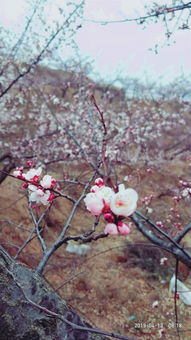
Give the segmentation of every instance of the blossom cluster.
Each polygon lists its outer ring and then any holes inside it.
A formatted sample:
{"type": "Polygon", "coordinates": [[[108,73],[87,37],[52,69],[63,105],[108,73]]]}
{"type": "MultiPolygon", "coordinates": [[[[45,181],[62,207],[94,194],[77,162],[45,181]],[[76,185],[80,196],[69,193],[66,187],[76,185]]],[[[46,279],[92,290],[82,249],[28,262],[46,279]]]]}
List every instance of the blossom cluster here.
{"type": "MultiPolygon", "coordinates": [[[[25,154],[36,154],[36,163],[43,159],[47,163],[55,159],[67,160],[69,156],[71,161],[81,160],[81,150],[83,149],[90,160],[101,151],[103,139],[103,131],[95,109],[90,107],[90,102],[86,99],[97,90],[97,85],[80,73],[75,75],[72,73],[67,80],[62,80],[62,87],[76,93],[73,97],[59,94],[59,90],[56,94],[49,93],[43,84],[39,84],[43,93],[28,83],[23,87],[26,91],[18,91],[13,97],[10,92],[1,99],[0,108],[2,114],[1,121],[3,136],[0,146],[4,149],[11,150],[14,159],[25,160],[25,154]],[[19,126],[16,122],[21,119],[25,121],[31,120],[32,124],[28,124],[24,136],[19,133],[19,126]],[[56,123],[59,119],[60,124],[58,129],[56,123]],[[28,102],[30,98],[30,110],[28,110],[28,102]],[[39,115],[39,104],[42,108],[39,115]]],[[[166,92],[167,88],[154,89],[151,97],[150,86],[146,87],[136,81],[130,81],[127,87],[124,83],[125,91],[135,99],[127,100],[111,87],[107,92],[99,86],[100,95],[102,99],[102,111],[108,111],[105,117],[108,133],[106,150],[108,158],[113,162],[119,161],[123,164],[129,162],[136,164],[146,159],[150,163],[156,162],[160,163],[162,159],[166,158],[164,144],[168,132],[171,143],[176,145],[177,135],[189,136],[190,119],[187,114],[188,104],[166,105],[169,98],[180,100],[184,89],[175,87],[177,91],[172,91],[172,87],[166,92]],[[111,100],[118,98],[115,109],[111,100]],[[141,103],[134,98],[146,98],[141,103]],[[149,100],[153,95],[156,95],[156,101],[149,100]]],[[[57,75],[52,74],[50,81],[55,84],[57,75]]],[[[38,72],[32,76],[38,78],[38,72]]],[[[172,147],[172,155],[176,152],[172,147]]],[[[184,83],[180,80],[180,86],[184,83]]]]}
{"type": "Polygon", "coordinates": [[[90,191],[86,196],[84,200],[87,210],[94,216],[99,216],[102,214],[107,223],[104,230],[105,234],[115,235],[119,234],[124,235],[128,235],[130,232],[130,228],[128,224],[123,222],[123,219],[133,214],[136,209],[137,205],[138,195],[136,191],[131,188],[125,189],[124,183],[118,186],[118,191],[116,192],[110,187],[106,186],[102,178],[95,179],[95,185],[93,185],[90,191]]]}
{"type": "Polygon", "coordinates": [[[191,181],[187,180],[179,180],[179,182],[182,188],[181,197],[181,198],[185,199],[186,198],[190,198],[191,196],[191,181]]]}
{"type": "Polygon", "coordinates": [[[40,167],[36,169],[32,168],[25,173],[23,172],[23,168],[19,168],[17,169],[13,172],[13,176],[18,178],[24,181],[23,187],[29,190],[29,201],[32,202],[36,202],[36,204],[41,204],[46,205],[50,203],[55,197],[54,193],[49,190],[54,189],[57,183],[57,182],[53,177],[49,175],[44,175],[41,180],[41,178],[42,168],[40,167]]]}

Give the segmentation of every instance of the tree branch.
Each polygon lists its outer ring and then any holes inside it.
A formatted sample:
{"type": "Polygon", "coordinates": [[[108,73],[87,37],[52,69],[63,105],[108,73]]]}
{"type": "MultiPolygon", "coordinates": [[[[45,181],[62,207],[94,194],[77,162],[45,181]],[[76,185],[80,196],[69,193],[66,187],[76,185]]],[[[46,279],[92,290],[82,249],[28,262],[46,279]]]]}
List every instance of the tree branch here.
{"type": "Polygon", "coordinates": [[[191,8],[191,2],[188,2],[188,3],[181,5],[176,6],[168,8],[168,7],[163,8],[160,12],[160,10],[157,10],[155,13],[142,16],[135,18],[129,18],[118,20],[96,20],[84,18],[83,20],[89,22],[96,23],[104,25],[105,24],[114,24],[128,22],[137,22],[141,23],[145,21],[150,18],[158,17],[162,15],[171,14],[169,13],[180,11],[191,8]]]}
{"type": "Polygon", "coordinates": [[[65,235],[67,231],[70,226],[71,222],[78,207],[81,201],[85,196],[85,194],[90,184],[94,178],[96,174],[96,171],[85,186],[83,191],[78,199],[74,204],[67,220],[59,236],[52,246],[45,251],[44,255],[40,261],[36,269],[36,271],[38,274],[42,274],[43,271],[46,264],[50,257],[59,247],[65,243],[66,243],[67,239],[66,240],[65,235]]]}
{"type": "Polygon", "coordinates": [[[155,244],[157,245],[168,252],[174,255],[176,259],[177,259],[183,263],[188,267],[191,268],[191,258],[190,254],[177,244],[173,239],[169,242],[167,242],[162,239],[155,234],[152,230],[148,230],[142,222],[136,215],[137,214],[134,214],[130,216],[131,219],[135,224],[137,228],[150,242],[155,244]]]}
{"type": "Polygon", "coordinates": [[[24,72],[20,73],[0,94],[0,98],[4,96],[18,81],[29,73],[40,61],[42,57],[47,50],[51,44],[61,31],[62,31],[63,27],[68,27],[69,23],[69,21],[72,17],[82,5],[83,2],[81,2],[70,14],[66,20],[64,22],[51,37],[45,45],[44,47],[39,54],[35,59],[27,68],[24,72]]]}

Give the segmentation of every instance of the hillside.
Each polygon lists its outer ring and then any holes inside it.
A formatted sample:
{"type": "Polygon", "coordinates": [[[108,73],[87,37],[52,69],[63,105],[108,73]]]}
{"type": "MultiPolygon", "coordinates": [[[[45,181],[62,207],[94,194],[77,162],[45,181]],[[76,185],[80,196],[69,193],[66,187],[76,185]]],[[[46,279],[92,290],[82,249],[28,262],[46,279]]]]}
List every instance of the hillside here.
{"type": "MultiPolygon", "coordinates": [[[[190,126],[191,112],[187,103],[167,100],[159,101],[139,100],[125,97],[124,91],[111,87],[103,86],[92,81],[82,74],[47,69],[39,67],[1,99],[1,153],[10,152],[16,166],[27,168],[27,161],[32,159],[36,166],[42,165],[44,173],[48,172],[57,179],[63,191],[76,199],[81,191],[81,184],[87,181],[92,175],[92,164],[98,164],[103,147],[103,129],[97,109],[92,103],[91,96],[94,95],[98,107],[103,113],[107,130],[106,142],[107,168],[110,178],[137,190],[139,197],[138,208],[147,215],[148,208],[152,209],[149,217],[156,222],[162,220],[164,229],[172,235],[180,231],[176,228],[177,222],[182,229],[190,220],[190,200],[181,201],[178,207],[179,218],[169,210],[174,207],[173,197],[181,195],[182,189],[179,180],[190,181],[190,126]],[[155,197],[148,206],[144,202],[151,194],[155,197]]],[[[111,236],[91,243],[91,250],[84,256],[68,253],[64,244],[49,261],[44,274],[46,278],[65,300],[91,323],[97,327],[146,340],[159,339],[159,330],[165,326],[167,333],[164,339],[170,340],[176,337],[174,326],[174,299],[168,292],[169,281],[174,271],[175,260],[163,250],[152,246],[132,225],[132,231],[129,236],[111,236]],[[168,266],[160,266],[160,258],[168,257],[168,266]],[[159,300],[159,308],[153,308],[151,304],[159,300]]],[[[36,267],[42,254],[36,236],[28,243],[27,238],[33,234],[33,225],[28,206],[26,189],[22,188],[20,181],[7,177],[1,185],[0,210],[0,242],[14,257],[25,242],[26,247],[20,252],[18,259],[32,268],[36,267]]],[[[43,236],[49,246],[59,233],[71,210],[72,204],[66,199],[60,197],[54,201],[52,206],[42,221],[43,236]]],[[[80,206],[70,226],[69,232],[74,235],[84,232],[92,225],[93,219],[86,211],[83,201],[80,206]]],[[[190,335],[189,331],[190,309],[178,300],[179,321],[182,325],[183,339],[189,339],[190,335]]],[[[187,285],[191,283],[190,272],[180,264],[180,277],[187,285]]],[[[104,223],[102,219],[96,233],[103,231],[104,223]]],[[[190,247],[190,236],[184,242],[186,247],[190,247]]],[[[2,168],[8,160],[1,163],[2,168]]],[[[39,209],[37,216],[43,211],[39,209]]],[[[102,165],[101,170],[106,170],[102,165]]]]}

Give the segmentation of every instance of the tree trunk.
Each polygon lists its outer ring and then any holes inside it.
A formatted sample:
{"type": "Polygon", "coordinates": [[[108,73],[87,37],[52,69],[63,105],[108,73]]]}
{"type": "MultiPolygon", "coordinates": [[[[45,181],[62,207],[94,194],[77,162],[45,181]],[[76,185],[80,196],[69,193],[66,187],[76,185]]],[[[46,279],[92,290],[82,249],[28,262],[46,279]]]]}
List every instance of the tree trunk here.
{"type": "Polygon", "coordinates": [[[10,172],[12,170],[15,168],[15,164],[11,154],[10,153],[6,153],[1,156],[0,157],[0,164],[1,162],[3,163],[6,159],[7,163],[8,164],[4,164],[2,170],[1,168],[0,177],[0,183],[1,183],[5,180],[7,176],[10,172]]]}
{"type": "Polygon", "coordinates": [[[63,321],[63,319],[81,327],[91,328],[92,327],[67,306],[60,296],[56,294],[52,288],[48,285],[46,281],[32,270],[13,260],[1,246],[0,248],[0,339],[3,340],[85,340],[106,340],[107,338],[103,335],[96,334],[85,330],[81,330],[77,329],[68,323],[63,321]],[[52,315],[46,312],[46,310],[53,312],[52,315]],[[62,317],[59,318],[54,315],[58,314],[62,317]],[[40,309],[38,306],[45,307],[40,309]]]}

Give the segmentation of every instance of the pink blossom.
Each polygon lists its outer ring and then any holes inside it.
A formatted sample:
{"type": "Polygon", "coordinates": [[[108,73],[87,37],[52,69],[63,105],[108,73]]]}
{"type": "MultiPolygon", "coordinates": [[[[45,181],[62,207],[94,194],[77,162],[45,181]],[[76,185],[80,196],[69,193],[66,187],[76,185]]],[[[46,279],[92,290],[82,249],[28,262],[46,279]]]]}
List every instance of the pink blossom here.
{"type": "Polygon", "coordinates": [[[51,187],[51,183],[52,177],[49,175],[45,175],[41,181],[40,182],[41,186],[44,188],[50,188],[51,187]]]}
{"type": "Polygon", "coordinates": [[[123,235],[128,235],[130,233],[130,229],[128,225],[128,224],[125,223],[121,221],[119,222],[118,223],[118,229],[120,234],[123,235]]]}
{"type": "Polygon", "coordinates": [[[164,226],[165,225],[161,222],[163,221],[157,221],[156,224],[158,227],[163,228],[164,226]]]}
{"type": "Polygon", "coordinates": [[[110,206],[110,202],[112,197],[115,193],[114,192],[110,187],[106,186],[102,186],[98,188],[100,189],[96,192],[97,194],[98,195],[102,197],[107,205],[110,206]]]}
{"type": "Polygon", "coordinates": [[[46,189],[48,188],[52,188],[57,182],[54,178],[51,177],[53,176],[47,175],[46,174],[40,182],[41,186],[46,189]]]}
{"type": "Polygon", "coordinates": [[[23,175],[23,167],[19,167],[21,168],[16,168],[15,172],[14,170],[13,172],[13,176],[18,178],[21,179],[25,179],[23,175]]]}
{"type": "Polygon", "coordinates": [[[22,178],[23,177],[22,170],[20,169],[16,169],[18,170],[13,171],[13,176],[18,178],[22,178]]]}
{"type": "Polygon", "coordinates": [[[100,188],[96,185],[95,185],[91,187],[90,191],[93,192],[97,192],[99,189],[100,188]]]}
{"type": "Polygon", "coordinates": [[[102,198],[94,193],[88,193],[85,198],[84,201],[86,206],[88,210],[92,215],[99,216],[101,214],[104,207],[104,202],[102,198]]]}
{"type": "Polygon", "coordinates": [[[146,173],[153,174],[154,172],[152,168],[148,168],[146,171],[148,172],[146,173]]]}
{"type": "Polygon", "coordinates": [[[37,187],[34,185],[29,185],[28,189],[32,191],[29,196],[29,201],[32,202],[41,203],[39,204],[47,205],[49,202],[49,198],[51,194],[49,190],[46,190],[45,192],[41,189],[37,187]]]}
{"type": "Polygon", "coordinates": [[[25,174],[24,175],[25,179],[29,181],[31,181],[39,179],[40,176],[42,171],[42,168],[38,168],[38,169],[33,168],[31,169],[25,174]]]}
{"type": "Polygon", "coordinates": [[[116,225],[113,223],[109,223],[105,226],[104,233],[107,234],[112,235],[116,235],[118,234],[118,230],[116,225]]]}
{"type": "Polygon", "coordinates": [[[105,213],[110,207],[110,200],[114,193],[112,189],[110,187],[104,186],[100,186],[102,187],[97,187],[97,189],[95,192],[91,192],[87,194],[84,200],[85,203],[87,208],[93,215],[98,216],[104,211],[105,213]]]}
{"type": "Polygon", "coordinates": [[[121,216],[125,216],[125,217],[129,216],[136,210],[137,204],[138,196],[137,192],[133,189],[129,188],[130,189],[125,189],[124,185],[120,183],[119,188],[119,192],[115,194],[111,197],[110,208],[112,212],[116,215],[121,216]]]}

